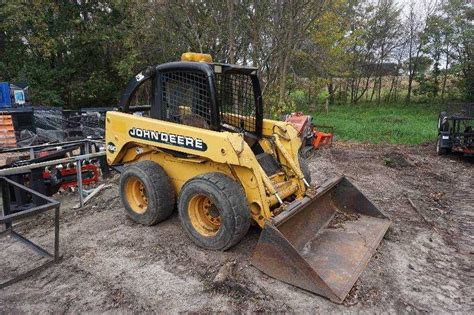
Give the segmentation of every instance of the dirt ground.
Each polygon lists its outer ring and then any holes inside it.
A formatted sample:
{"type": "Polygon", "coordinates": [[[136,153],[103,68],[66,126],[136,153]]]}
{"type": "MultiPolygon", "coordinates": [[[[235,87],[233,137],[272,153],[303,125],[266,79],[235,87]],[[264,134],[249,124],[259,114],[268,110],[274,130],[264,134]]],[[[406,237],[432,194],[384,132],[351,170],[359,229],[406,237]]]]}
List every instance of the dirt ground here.
{"type": "MultiPolygon", "coordinates": [[[[324,298],[275,280],[263,274],[249,264],[251,253],[258,239],[259,229],[254,226],[242,242],[227,252],[206,251],[195,246],[185,235],[176,213],[169,220],[152,227],[140,226],[127,219],[118,197],[117,176],[110,182],[112,186],[93,199],[92,203],[79,211],[71,208],[77,201],[77,194],[58,195],[61,202],[61,262],[21,282],[0,290],[0,313],[27,312],[96,312],[111,311],[130,312],[153,311],[164,313],[191,312],[286,312],[309,313],[344,312],[450,312],[473,313],[473,273],[474,165],[471,161],[455,157],[439,157],[435,155],[433,145],[407,147],[338,143],[331,148],[319,151],[310,161],[313,181],[321,182],[334,176],[344,174],[381,209],[392,219],[393,223],[374,256],[342,305],[335,304],[324,298]]],[[[5,280],[7,274],[21,271],[32,264],[40,262],[34,254],[11,239],[2,238],[0,242],[0,281],[5,280]]],[[[51,216],[46,215],[36,220],[20,224],[17,229],[41,244],[48,244],[53,238],[51,216]]]]}

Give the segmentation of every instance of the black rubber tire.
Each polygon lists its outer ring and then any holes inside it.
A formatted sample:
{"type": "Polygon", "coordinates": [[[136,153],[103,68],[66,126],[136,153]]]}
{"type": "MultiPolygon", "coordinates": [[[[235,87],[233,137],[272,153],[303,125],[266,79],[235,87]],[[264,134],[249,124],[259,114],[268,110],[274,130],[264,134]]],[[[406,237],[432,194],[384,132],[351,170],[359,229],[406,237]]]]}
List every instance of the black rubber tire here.
{"type": "Polygon", "coordinates": [[[222,173],[214,172],[200,175],[189,180],[181,189],[178,200],[178,210],[181,222],[184,229],[193,242],[199,246],[207,249],[218,250],[227,250],[236,244],[245,236],[249,229],[251,216],[249,208],[244,191],[240,184],[230,177],[222,173]],[[203,235],[196,230],[191,222],[188,211],[188,205],[191,199],[194,195],[204,195],[208,197],[214,205],[218,208],[221,219],[221,225],[217,231],[216,235],[210,236],[203,235]]]}
{"type": "Polygon", "coordinates": [[[133,221],[145,225],[153,225],[167,219],[172,213],[175,207],[176,201],[176,197],[175,190],[170,179],[162,167],[158,164],[152,161],[147,160],[137,162],[130,165],[125,168],[121,175],[120,182],[120,196],[127,214],[133,221]],[[142,182],[146,193],[148,204],[146,211],[141,214],[134,212],[130,206],[126,197],[125,190],[126,182],[131,177],[136,177],[142,182]]]}
{"type": "Polygon", "coordinates": [[[303,159],[300,156],[299,159],[300,168],[305,178],[309,185],[310,183],[311,185],[311,173],[309,169],[308,163],[303,159]]]}
{"type": "Polygon", "coordinates": [[[444,155],[448,154],[449,150],[448,148],[442,148],[440,147],[441,137],[442,137],[440,134],[439,136],[436,143],[436,151],[438,155],[444,155]]]}

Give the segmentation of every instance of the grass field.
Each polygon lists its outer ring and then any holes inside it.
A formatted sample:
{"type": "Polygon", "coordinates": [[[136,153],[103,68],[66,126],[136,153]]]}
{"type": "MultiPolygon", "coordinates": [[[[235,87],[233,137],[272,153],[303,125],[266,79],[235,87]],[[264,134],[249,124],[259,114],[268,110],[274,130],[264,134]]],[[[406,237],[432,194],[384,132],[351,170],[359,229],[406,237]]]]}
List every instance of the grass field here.
{"type": "Polygon", "coordinates": [[[315,124],[335,126],[335,139],[377,143],[385,142],[395,144],[419,144],[435,140],[437,136],[437,120],[439,112],[439,107],[431,105],[359,105],[355,106],[339,105],[330,107],[329,113],[318,112],[313,115],[315,124]]]}

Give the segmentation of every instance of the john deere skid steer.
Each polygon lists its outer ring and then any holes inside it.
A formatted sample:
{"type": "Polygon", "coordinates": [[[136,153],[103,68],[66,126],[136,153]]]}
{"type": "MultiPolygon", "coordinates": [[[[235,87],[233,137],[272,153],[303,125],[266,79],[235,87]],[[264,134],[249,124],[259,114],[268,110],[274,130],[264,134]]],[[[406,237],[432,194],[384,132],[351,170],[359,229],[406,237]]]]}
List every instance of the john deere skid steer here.
{"type": "Polygon", "coordinates": [[[120,193],[123,204],[129,216],[138,223],[152,225],[164,220],[177,208],[183,229],[196,244],[206,249],[225,250],[238,243],[246,235],[252,219],[263,229],[252,259],[253,265],[270,276],[326,297],[336,302],[342,302],[373,254],[390,224],[389,219],[370,202],[350,181],[343,177],[311,187],[311,177],[307,165],[297,157],[301,142],[296,130],[289,123],[264,119],[261,92],[256,68],[214,63],[209,55],[184,53],[181,62],[173,62],[146,68],[131,79],[122,97],[119,112],[107,112],[106,125],[107,159],[110,165],[125,165],[120,182],[120,193]],[[131,106],[131,100],[143,82],[149,82],[153,97],[150,105],[131,106]]]}

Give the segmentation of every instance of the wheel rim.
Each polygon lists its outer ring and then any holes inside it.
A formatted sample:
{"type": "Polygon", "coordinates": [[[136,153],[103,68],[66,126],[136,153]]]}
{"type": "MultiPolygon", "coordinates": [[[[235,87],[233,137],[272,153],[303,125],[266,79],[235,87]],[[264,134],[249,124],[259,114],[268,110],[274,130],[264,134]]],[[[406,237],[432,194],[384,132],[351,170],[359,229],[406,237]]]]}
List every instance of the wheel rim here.
{"type": "Polygon", "coordinates": [[[197,195],[192,197],[188,204],[188,212],[191,223],[196,231],[202,235],[208,237],[216,235],[219,230],[221,223],[220,213],[218,209],[207,196],[201,195],[197,195]]]}
{"type": "Polygon", "coordinates": [[[139,214],[143,214],[147,209],[148,204],[146,191],[144,185],[142,181],[136,177],[128,178],[125,186],[125,190],[126,198],[130,207],[134,212],[139,214]]]}

